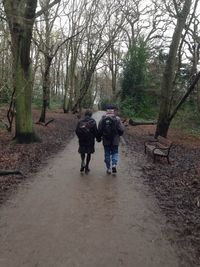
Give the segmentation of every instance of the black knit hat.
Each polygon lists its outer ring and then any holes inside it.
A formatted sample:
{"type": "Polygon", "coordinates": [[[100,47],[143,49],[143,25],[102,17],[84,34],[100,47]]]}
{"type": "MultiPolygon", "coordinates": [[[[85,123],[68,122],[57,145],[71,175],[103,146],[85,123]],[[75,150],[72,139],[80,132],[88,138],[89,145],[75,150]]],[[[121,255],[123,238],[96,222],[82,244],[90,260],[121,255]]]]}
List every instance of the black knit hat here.
{"type": "Polygon", "coordinates": [[[112,109],[114,109],[114,106],[111,104],[107,104],[106,107],[107,110],[112,109]]]}

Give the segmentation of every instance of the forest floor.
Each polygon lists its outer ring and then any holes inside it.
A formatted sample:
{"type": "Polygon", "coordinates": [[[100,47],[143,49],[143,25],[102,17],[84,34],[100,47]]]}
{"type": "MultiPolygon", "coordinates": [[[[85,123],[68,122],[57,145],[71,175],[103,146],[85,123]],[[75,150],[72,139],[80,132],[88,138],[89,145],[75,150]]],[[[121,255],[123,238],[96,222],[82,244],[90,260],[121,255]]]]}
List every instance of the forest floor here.
{"type": "Polygon", "coordinates": [[[158,160],[154,164],[152,157],[144,154],[144,142],[149,139],[151,139],[155,132],[155,126],[128,126],[126,132],[125,138],[127,142],[128,152],[129,156],[137,159],[136,162],[137,167],[142,170],[143,181],[150,186],[150,190],[154,193],[157,199],[159,206],[168,219],[168,222],[175,226],[171,240],[176,242],[179,247],[184,247],[188,254],[188,258],[192,258],[195,265],[200,266],[200,138],[187,134],[185,134],[181,131],[173,129],[169,131],[168,137],[173,143],[170,153],[170,157],[171,165],[167,164],[166,158],[158,160]]]}
{"type": "MultiPolygon", "coordinates": [[[[74,131],[77,120],[77,116],[70,114],[63,114],[63,110],[59,110],[55,112],[48,111],[46,121],[53,119],[52,123],[50,123],[46,126],[41,125],[36,123],[39,119],[40,114],[36,109],[33,113],[34,126],[34,130],[41,140],[42,141],[30,144],[13,144],[12,140],[14,136],[13,133],[8,133],[6,129],[0,129],[0,170],[16,170],[20,171],[24,175],[17,175],[13,174],[4,176],[0,176],[0,204],[2,204],[9,195],[16,189],[18,184],[29,177],[30,173],[35,173],[44,161],[52,155],[57,152],[61,149],[65,148],[66,143],[74,136],[74,131]]],[[[5,110],[1,110],[1,114],[5,116],[5,110]]]]}
{"type": "MultiPolygon", "coordinates": [[[[151,157],[144,154],[144,143],[148,138],[152,136],[155,130],[155,126],[128,126],[126,129],[125,138],[128,150],[127,153],[130,160],[134,158],[134,164],[131,171],[134,172],[134,168],[140,168],[142,175],[142,181],[150,186],[150,190],[155,194],[159,206],[165,215],[169,223],[173,225],[173,235],[169,237],[171,241],[176,243],[180,247],[184,247],[188,254],[188,258],[193,261],[194,265],[200,265],[200,180],[199,176],[200,172],[200,139],[175,130],[170,130],[168,138],[173,141],[173,145],[170,155],[171,166],[167,164],[166,159],[159,160],[154,164],[151,157]]],[[[42,138],[42,143],[27,144],[29,145],[21,144],[13,145],[11,141],[13,136],[4,130],[0,130],[0,169],[19,170],[23,173],[23,176],[15,175],[0,176],[0,205],[4,202],[21,181],[28,178],[32,174],[36,172],[44,161],[53,154],[64,148],[66,143],[72,138],[77,120],[76,116],[69,114],[63,114],[61,110],[57,112],[48,112],[47,120],[52,118],[55,120],[46,127],[34,123],[35,132],[42,138]]],[[[34,122],[38,120],[39,116],[39,112],[34,112],[34,122]]]]}

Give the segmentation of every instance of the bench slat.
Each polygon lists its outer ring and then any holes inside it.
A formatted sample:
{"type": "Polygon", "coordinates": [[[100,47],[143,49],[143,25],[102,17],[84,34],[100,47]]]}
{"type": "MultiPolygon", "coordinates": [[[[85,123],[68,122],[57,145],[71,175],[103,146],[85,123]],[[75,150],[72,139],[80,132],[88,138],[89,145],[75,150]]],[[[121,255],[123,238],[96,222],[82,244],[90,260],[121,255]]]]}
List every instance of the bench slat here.
{"type": "Polygon", "coordinates": [[[166,156],[168,151],[166,150],[162,150],[158,148],[154,147],[156,146],[150,145],[146,145],[147,149],[157,155],[164,156],[166,156]]]}
{"type": "Polygon", "coordinates": [[[145,154],[147,149],[148,150],[153,154],[154,158],[154,163],[155,161],[155,157],[157,156],[166,157],[168,161],[169,164],[169,152],[172,145],[172,142],[169,140],[161,136],[158,136],[157,141],[150,141],[150,140],[145,142],[144,144],[145,148],[145,154]]]}
{"type": "Polygon", "coordinates": [[[167,156],[168,152],[169,151],[164,151],[157,148],[154,150],[154,154],[161,156],[167,156]]]}

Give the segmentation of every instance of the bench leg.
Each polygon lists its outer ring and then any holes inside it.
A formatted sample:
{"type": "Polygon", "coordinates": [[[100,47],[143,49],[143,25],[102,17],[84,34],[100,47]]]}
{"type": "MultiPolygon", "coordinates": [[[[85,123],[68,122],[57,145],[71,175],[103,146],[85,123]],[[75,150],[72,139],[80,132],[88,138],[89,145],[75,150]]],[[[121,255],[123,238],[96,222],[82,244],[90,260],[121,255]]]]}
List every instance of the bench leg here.
{"type": "Polygon", "coordinates": [[[146,145],[145,147],[145,150],[144,151],[146,155],[146,145]]]}
{"type": "Polygon", "coordinates": [[[156,161],[156,156],[157,155],[153,154],[153,163],[157,162],[156,161]]]}

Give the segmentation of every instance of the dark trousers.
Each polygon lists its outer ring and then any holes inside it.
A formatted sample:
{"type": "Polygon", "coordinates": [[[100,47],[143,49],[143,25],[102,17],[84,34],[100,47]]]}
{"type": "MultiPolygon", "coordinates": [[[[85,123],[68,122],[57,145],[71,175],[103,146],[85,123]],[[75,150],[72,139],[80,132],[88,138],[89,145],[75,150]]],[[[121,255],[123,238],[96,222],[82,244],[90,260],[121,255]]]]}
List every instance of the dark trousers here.
{"type": "Polygon", "coordinates": [[[89,165],[91,158],[91,154],[87,153],[89,154],[83,153],[81,153],[81,157],[82,163],[81,164],[82,166],[87,168],[89,167],[89,165]],[[86,162],[85,166],[84,165],[85,161],[84,163],[85,159],[85,155],[86,157],[86,162]]]}

